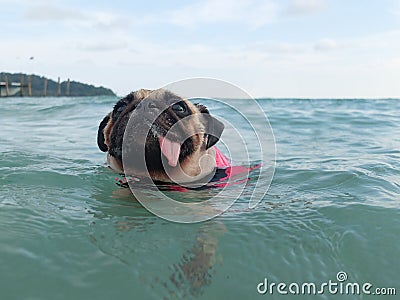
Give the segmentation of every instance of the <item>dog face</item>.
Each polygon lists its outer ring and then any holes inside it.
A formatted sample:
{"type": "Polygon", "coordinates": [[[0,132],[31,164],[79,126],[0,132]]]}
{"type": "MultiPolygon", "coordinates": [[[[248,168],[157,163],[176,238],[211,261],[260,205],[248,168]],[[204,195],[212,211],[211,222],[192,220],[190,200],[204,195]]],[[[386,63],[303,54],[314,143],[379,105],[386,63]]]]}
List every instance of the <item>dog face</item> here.
{"type": "Polygon", "coordinates": [[[130,94],[116,103],[113,110],[102,121],[99,126],[97,140],[100,150],[107,152],[111,158],[117,162],[121,171],[127,168],[122,164],[123,141],[124,143],[124,156],[129,157],[129,169],[133,169],[139,176],[145,167],[152,178],[165,178],[166,169],[172,169],[193,164],[200,164],[197,160],[218,142],[224,128],[222,123],[210,115],[208,110],[205,106],[198,104],[193,104],[169,91],[160,89],[153,91],[143,89],[130,94]],[[145,157],[145,166],[141,162],[145,157]]]}

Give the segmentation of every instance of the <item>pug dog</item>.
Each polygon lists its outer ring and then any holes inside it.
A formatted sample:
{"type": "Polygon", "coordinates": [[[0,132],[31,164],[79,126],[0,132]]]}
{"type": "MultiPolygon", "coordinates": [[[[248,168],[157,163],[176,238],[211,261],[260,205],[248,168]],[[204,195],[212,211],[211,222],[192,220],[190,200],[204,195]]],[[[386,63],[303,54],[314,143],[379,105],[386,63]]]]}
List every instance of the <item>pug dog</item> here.
{"type": "Polygon", "coordinates": [[[224,124],[212,116],[204,105],[193,103],[165,89],[153,90],[142,89],[131,93],[116,103],[112,111],[104,117],[98,128],[97,143],[100,150],[107,153],[107,161],[110,168],[117,172],[132,176],[141,176],[150,177],[153,181],[166,182],[192,182],[212,177],[217,167],[217,161],[221,154],[214,145],[218,142],[224,129],[224,124]]]}

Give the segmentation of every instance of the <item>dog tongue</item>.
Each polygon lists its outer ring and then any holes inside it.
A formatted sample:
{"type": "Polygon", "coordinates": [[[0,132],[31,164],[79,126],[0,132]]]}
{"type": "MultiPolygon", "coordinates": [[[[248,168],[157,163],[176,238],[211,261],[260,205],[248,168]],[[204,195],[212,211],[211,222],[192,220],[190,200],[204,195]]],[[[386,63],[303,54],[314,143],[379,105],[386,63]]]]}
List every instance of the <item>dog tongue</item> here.
{"type": "Polygon", "coordinates": [[[164,155],[168,160],[169,165],[173,167],[177,165],[180,153],[180,149],[181,145],[177,142],[173,142],[163,137],[159,137],[159,141],[161,150],[164,155]]]}

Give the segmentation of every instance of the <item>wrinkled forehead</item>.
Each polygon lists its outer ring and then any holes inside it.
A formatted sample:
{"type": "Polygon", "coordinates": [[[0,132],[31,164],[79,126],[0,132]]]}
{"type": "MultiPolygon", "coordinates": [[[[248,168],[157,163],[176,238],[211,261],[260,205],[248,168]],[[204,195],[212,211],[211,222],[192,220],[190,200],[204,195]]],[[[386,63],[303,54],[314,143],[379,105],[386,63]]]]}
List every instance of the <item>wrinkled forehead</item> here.
{"type": "Polygon", "coordinates": [[[154,91],[146,96],[142,98],[142,101],[152,101],[160,103],[164,103],[169,106],[170,105],[175,103],[179,101],[183,101],[183,98],[182,98],[168,90],[159,89],[154,91]]]}
{"type": "Polygon", "coordinates": [[[156,90],[142,98],[138,101],[136,102],[136,106],[139,102],[148,103],[146,104],[153,103],[157,103],[159,108],[167,108],[173,105],[178,103],[179,104],[186,108],[188,108],[191,113],[195,113],[196,111],[196,107],[192,105],[191,105],[190,101],[187,100],[177,95],[172,92],[167,90],[159,89],[160,90],[156,90]]]}
{"type": "Polygon", "coordinates": [[[182,98],[175,94],[167,90],[160,89],[155,91],[145,90],[141,90],[137,91],[118,101],[113,110],[112,115],[113,120],[117,120],[120,116],[131,112],[135,110],[139,103],[145,103],[155,102],[159,104],[159,107],[164,107],[166,109],[176,103],[183,105],[188,110],[189,114],[194,114],[199,113],[198,108],[194,104],[187,100],[182,98]]]}

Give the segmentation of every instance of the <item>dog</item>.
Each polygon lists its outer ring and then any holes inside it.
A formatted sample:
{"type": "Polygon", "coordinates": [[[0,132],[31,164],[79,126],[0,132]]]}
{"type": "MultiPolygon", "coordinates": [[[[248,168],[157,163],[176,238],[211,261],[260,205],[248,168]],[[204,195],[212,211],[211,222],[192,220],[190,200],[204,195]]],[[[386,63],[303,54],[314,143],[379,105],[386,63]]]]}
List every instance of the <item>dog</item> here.
{"type": "Polygon", "coordinates": [[[111,112],[105,116],[98,126],[97,143],[100,150],[107,153],[107,161],[110,168],[116,172],[132,176],[141,176],[150,177],[153,181],[166,182],[194,182],[206,178],[211,178],[218,167],[224,167],[229,165],[228,159],[221,154],[215,145],[219,140],[224,129],[224,124],[211,115],[205,106],[197,103],[193,103],[165,89],[151,90],[141,89],[131,93],[117,102],[111,112]]]}

